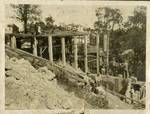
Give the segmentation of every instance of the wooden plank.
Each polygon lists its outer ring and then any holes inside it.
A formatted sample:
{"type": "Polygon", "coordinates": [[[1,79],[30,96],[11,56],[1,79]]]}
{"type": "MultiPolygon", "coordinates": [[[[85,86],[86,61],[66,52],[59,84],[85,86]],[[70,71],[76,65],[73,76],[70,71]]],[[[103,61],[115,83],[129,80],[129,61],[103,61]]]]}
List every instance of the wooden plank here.
{"type": "Polygon", "coordinates": [[[73,36],[83,36],[87,34],[86,32],[79,32],[65,31],[60,31],[62,32],[58,32],[51,35],[55,37],[56,36],[60,37],[73,36]]]}
{"type": "MultiPolygon", "coordinates": [[[[83,36],[88,34],[85,32],[79,32],[65,31],[60,31],[62,32],[58,32],[51,34],[52,37],[60,37],[73,36],[83,36]]],[[[16,38],[21,38],[19,37],[24,38],[36,37],[39,38],[44,37],[48,37],[49,35],[50,34],[43,34],[35,35],[31,34],[27,33],[29,34],[19,33],[7,33],[4,35],[9,36],[16,36],[16,38]]]]}

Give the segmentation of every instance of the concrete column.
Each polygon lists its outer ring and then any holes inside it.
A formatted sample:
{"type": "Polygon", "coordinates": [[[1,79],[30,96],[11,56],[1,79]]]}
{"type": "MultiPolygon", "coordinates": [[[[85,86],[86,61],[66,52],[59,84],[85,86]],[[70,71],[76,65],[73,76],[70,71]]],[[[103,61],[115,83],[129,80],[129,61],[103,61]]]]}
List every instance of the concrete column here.
{"type": "Polygon", "coordinates": [[[78,55],[77,42],[77,37],[74,37],[74,66],[76,70],[78,67],[78,55]]]}
{"type": "Polygon", "coordinates": [[[109,74],[109,32],[107,36],[106,34],[107,38],[107,51],[106,49],[107,55],[107,59],[106,57],[107,61],[106,59],[107,63],[107,77],[109,74]]]}
{"type": "Polygon", "coordinates": [[[88,35],[86,35],[84,39],[84,59],[85,69],[85,73],[89,72],[88,71],[88,64],[87,51],[87,43],[88,35]]]}
{"type": "Polygon", "coordinates": [[[11,48],[16,48],[16,38],[17,37],[13,36],[11,38],[11,48]]]}
{"type": "Polygon", "coordinates": [[[33,55],[36,56],[37,56],[37,42],[36,37],[34,37],[33,50],[33,55]]]}
{"type": "Polygon", "coordinates": [[[42,57],[42,50],[41,46],[39,50],[40,52],[40,57],[42,57]]]}
{"type": "Polygon", "coordinates": [[[97,75],[99,75],[99,33],[97,33],[96,40],[96,44],[97,56],[97,75]]]}
{"type": "Polygon", "coordinates": [[[65,37],[61,38],[61,47],[62,55],[62,59],[63,65],[66,65],[66,61],[65,48],[65,38],[63,38],[65,37]]]}
{"type": "Polygon", "coordinates": [[[48,37],[48,47],[49,59],[52,63],[53,61],[53,51],[52,40],[52,36],[50,34],[48,37]]]}
{"type": "Polygon", "coordinates": [[[103,39],[103,48],[105,52],[107,52],[108,46],[108,38],[107,34],[104,34],[103,39]]]}

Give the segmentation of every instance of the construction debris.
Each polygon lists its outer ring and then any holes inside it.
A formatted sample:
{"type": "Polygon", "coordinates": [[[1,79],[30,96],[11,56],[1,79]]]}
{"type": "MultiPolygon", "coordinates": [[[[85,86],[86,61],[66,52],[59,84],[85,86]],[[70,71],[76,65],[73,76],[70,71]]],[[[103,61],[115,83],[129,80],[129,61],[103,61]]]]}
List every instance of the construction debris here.
{"type": "Polygon", "coordinates": [[[5,86],[6,88],[6,109],[41,109],[39,108],[46,109],[58,109],[58,108],[62,109],[79,108],[83,107],[83,103],[82,102],[83,100],[75,96],[73,92],[69,93],[62,88],[57,84],[57,80],[55,78],[55,74],[54,74],[49,70],[45,67],[39,68],[40,69],[35,69],[29,62],[23,59],[11,58],[10,59],[7,55],[6,58],[6,80],[5,86]]]}

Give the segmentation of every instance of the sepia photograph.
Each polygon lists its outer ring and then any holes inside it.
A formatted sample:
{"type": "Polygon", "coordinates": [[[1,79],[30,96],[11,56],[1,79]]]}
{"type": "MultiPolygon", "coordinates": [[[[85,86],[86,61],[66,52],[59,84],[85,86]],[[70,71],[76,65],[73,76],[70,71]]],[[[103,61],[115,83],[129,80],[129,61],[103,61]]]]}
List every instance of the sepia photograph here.
{"type": "Polygon", "coordinates": [[[78,109],[82,112],[78,114],[85,114],[81,110],[90,109],[132,109],[136,110],[139,109],[144,110],[146,105],[146,35],[146,29],[147,7],[141,5],[135,6],[137,5],[121,5],[110,5],[106,6],[100,5],[49,5],[40,4],[42,5],[28,4],[7,4],[5,7],[5,109],[8,110],[47,109],[51,110],[62,109],[78,109]]]}

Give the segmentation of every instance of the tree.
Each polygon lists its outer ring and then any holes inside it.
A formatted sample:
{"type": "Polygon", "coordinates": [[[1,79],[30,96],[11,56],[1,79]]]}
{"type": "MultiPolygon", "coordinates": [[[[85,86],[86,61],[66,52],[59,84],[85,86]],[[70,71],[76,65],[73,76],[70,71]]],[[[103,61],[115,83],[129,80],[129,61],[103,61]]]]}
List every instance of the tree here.
{"type": "MultiPolygon", "coordinates": [[[[109,43],[109,47],[111,47],[112,43],[111,45],[112,39],[111,40],[110,35],[112,38],[113,34],[113,33],[115,29],[115,25],[118,25],[118,29],[119,28],[121,23],[122,23],[123,18],[119,9],[115,9],[108,7],[101,7],[97,9],[96,8],[96,12],[97,20],[94,25],[96,30],[98,33],[99,35],[100,33],[102,37],[104,35],[102,34],[107,34],[108,38],[107,39],[103,37],[103,38],[104,39],[101,38],[99,38],[103,40],[99,40],[102,42],[106,42],[107,43],[103,43],[103,46],[108,48],[108,41],[109,43]]],[[[108,73],[109,61],[110,55],[109,53],[114,49],[109,48],[110,49],[104,50],[105,54],[106,57],[104,61],[106,61],[107,67],[108,65],[107,70],[108,73]]]]}
{"type": "Polygon", "coordinates": [[[55,22],[52,16],[51,15],[45,18],[46,26],[46,31],[49,32],[53,32],[54,26],[54,22],[55,22]]]}
{"type": "Polygon", "coordinates": [[[129,61],[130,73],[131,74],[135,75],[140,80],[145,80],[145,65],[146,47],[146,8],[144,7],[136,7],[134,10],[133,15],[129,16],[127,22],[124,23],[124,27],[120,29],[116,30],[114,30],[112,37],[111,35],[110,47],[110,51],[111,55],[115,56],[118,59],[121,53],[125,51],[126,50],[131,49],[134,51],[134,55],[127,61],[129,61]],[[138,73],[139,69],[142,69],[139,71],[143,73],[138,73]],[[140,63],[140,68],[138,68],[138,67],[140,63]],[[117,37],[117,41],[116,39],[117,37]]]}
{"type": "Polygon", "coordinates": [[[99,31],[103,31],[101,32],[105,31],[105,32],[109,30],[113,31],[116,24],[118,24],[118,26],[119,26],[123,19],[123,18],[119,9],[114,9],[106,7],[101,7],[96,10],[96,15],[98,20],[96,21],[94,25],[95,25],[95,28],[99,31]]]}
{"type": "Polygon", "coordinates": [[[24,33],[27,33],[27,28],[29,27],[27,27],[29,23],[36,21],[38,21],[40,18],[41,10],[40,10],[38,5],[34,5],[24,4],[20,4],[18,5],[11,5],[14,9],[15,15],[12,17],[14,18],[18,21],[22,23],[23,23],[24,33]]]}
{"type": "Polygon", "coordinates": [[[140,6],[141,7],[136,7],[132,16],[129,16],[127,23],[128,23],[127,29],[127,33],[126,36],[127,34],[129,38],[130,38],[128,43],[130,43],[127,45],[134,49],[135,53],[137,56],[137,61],[141,60],[143,63],[145,60],[146,42],[146,7],[140,6]]]}
{"type": "Polygon", "coordinates": [[[144,30],[146,29],[146,7],[142,6],[139,6],[135,8],[133,14],[133,15],[128,17],[128,20],[125,25],[127,25],[125,27],[131,28],[132,27],[136,27],[140,28],[144,30]]]}
{"type": "Polygon", "coordinates": [[[123,62],[124,58],[120,54],[129,49],[133,50],[134,54],[132,56],[128,57],[130,74],[135,76],[140,80],[145,80],[145,66],[146,46],[146,7],[140,6],[139,8],[139,6],[135,8],[133,12],[133,15],[128,16],[128,20],[125,22],[122,21],[123,19],[119,10],[117,9],[113,9],[105,7],[102,8],[98,8],[96,11],[96,15],[98,20],[95,22],[95,26],[96,30],[101,32],[103,33],[109,31],[110,31],[109,50],[111,57],[115,57],[118,63],[119,62],[123,62]],[[120,25],[124,25],[120,27],[119,28],[120,25]],[[143,73],[141,73],[137,72],[139,71],[143,73]],[[115,28],[118,27],[117,29],[115,28]]]}
{"type": "Polygon", "coordinates": [[[46,24],[49,25],[53,25],[55,21],[54,20],[52,16],[51,15],[45,18],[45,20],[46,24]]]}

